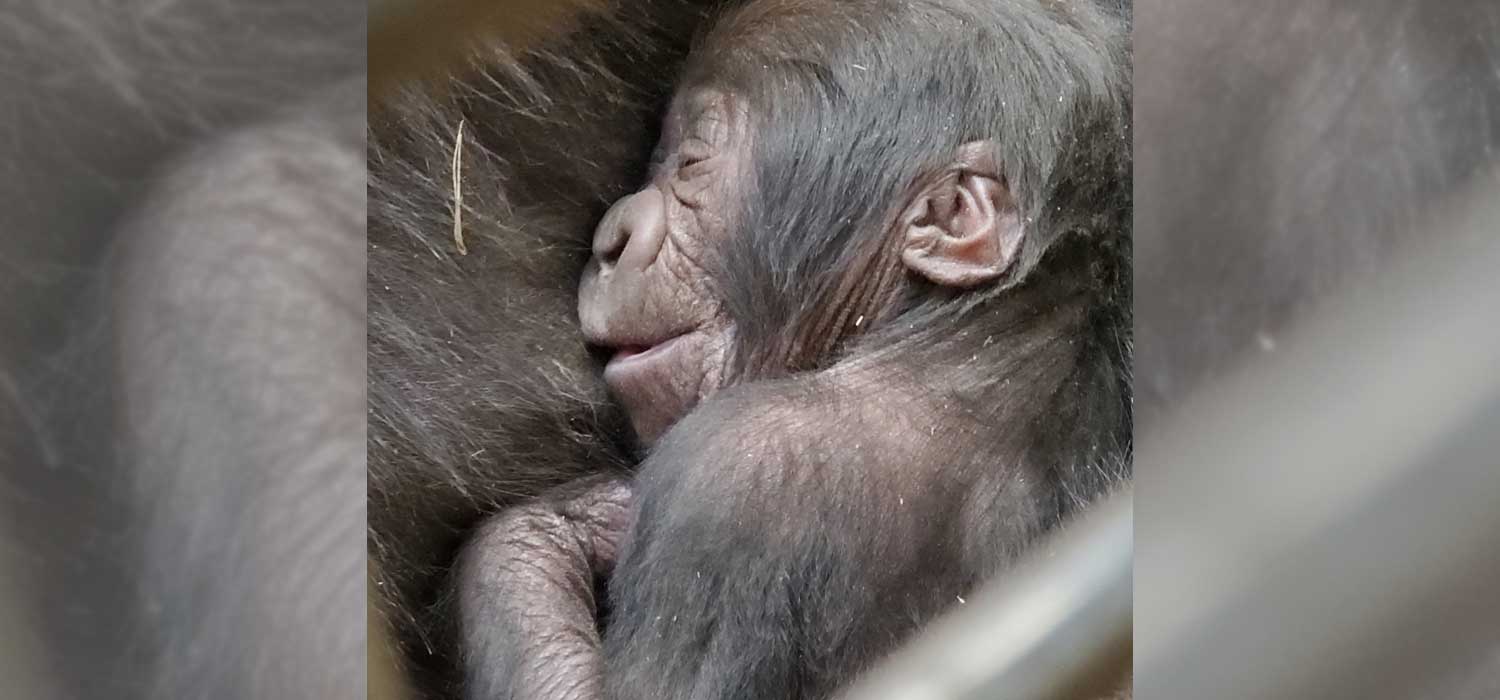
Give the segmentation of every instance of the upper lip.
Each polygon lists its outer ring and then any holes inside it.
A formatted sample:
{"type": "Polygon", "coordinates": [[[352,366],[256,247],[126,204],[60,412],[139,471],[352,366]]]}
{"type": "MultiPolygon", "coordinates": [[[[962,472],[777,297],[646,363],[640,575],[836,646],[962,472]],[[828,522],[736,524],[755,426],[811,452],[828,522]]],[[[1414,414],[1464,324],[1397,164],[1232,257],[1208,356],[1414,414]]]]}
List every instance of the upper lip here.
{"type": "Polygon", "coordinates": [[[617,336],[589,336],[585,339],[590,345],[615,351],[629,349],[644,352],[656,347],[666,344],[691,333],[694,329],[689,329],[661,334],[617,336]]]}
{"type": "Polygon", "coordinates": [[[667,351],[666,349],[673,345],[684,336],[678,335],[648,346],[637,346],[633,345],[621,346],[613,349],[613,353],[606,364],[612,366],[618,363],[636,361],[656,356],[667,351]]]}

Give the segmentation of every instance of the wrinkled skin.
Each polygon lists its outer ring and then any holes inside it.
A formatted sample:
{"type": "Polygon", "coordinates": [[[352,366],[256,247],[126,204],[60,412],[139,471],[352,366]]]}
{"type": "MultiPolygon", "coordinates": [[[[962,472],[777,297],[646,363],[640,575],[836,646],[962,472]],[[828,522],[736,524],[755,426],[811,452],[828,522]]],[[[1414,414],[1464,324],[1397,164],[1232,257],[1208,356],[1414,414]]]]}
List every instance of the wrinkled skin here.
{"type": "Polygon", "coordinates": [[[611,390],[624,404],[640,441],[649,447],[667,428],[720,385],[733,327],[712,284],[715,253],[730,234],[732,198],[745,187],[746,118],[725,95],[704,91],[679,100],[664,122],[658,159],[653,165],[650,181],[643,189],[618,201],[601,221],[593,241],[593,257],[580,286],[579,316],[588,341],[613,353],[603,374],[611,390]]]}
{"type": "MultiPolygon", "coordinates": [[[[748,175],[750,114],[726,94],[712,90],[696,90],[679,99],[665,120],[658,158],[646,187],[614,204],[596,229],[591,260],[580,287],[579,316],[588,341],[612,353],[603,375],[612,392],[626,407],[640,442],[648,448],[673,424],[728,380],[727,353],[734,340],[734,323],[715,284],[726,262],[719,256],[738,225],[734,214],[752,186],[748,175]]],[[[944,287],[978,288],[1003,274],[1016,258],[1023,230],[1017,210],[987,143],[974,142],[959,150],[947,174],[918,188],[911,203],[892,226],[901,236],[901,258],[908,270],[944,287]]]]}
{"type": "Polygon", "coordinates": [[[630,488],[617,479],[593,480],[582,487],[573,484],[530,504],[511,508],[479,529],[460,564],[460,614],[464,620],[480,620],[509,629],[522,644],[489,648],[490,636],[472,631],[466,638],[465,654],[488,661],[472,669],[465,687],[498,690],[516,698],[597,697],[604,691],[599,629],[596,625],[596,581],[608,576],[617,561],[619,547],[629,524],[630,488]]]}

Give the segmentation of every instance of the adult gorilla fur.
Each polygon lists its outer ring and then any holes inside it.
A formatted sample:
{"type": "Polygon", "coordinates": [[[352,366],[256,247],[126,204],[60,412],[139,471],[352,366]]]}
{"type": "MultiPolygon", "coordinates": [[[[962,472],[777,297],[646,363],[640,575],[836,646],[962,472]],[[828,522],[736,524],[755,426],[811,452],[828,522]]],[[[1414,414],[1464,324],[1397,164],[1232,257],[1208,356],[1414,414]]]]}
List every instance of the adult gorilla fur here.
{"type": "Polygon", "coordinates": [[[464,536],[483,515],[586,472],[624,468],[629,464],[624,417],[610,403],[576,325],[577,281],[588,258],[591,229],[609,205],[642,178],[674,71],[710,7],[685,0],[652,0],[582,17],[569,31],[516,56],[493,44],[477,50],[446,80],[409,85],[371,106],[369,218],[369,511],[372,570],[385,613],[420,685],[436,691],[451,683],[453,653],[446,573],[464,536]],[[453,153],[462,121],[463,141],[459,163],[464,253],[453,236],[453,153]]]}

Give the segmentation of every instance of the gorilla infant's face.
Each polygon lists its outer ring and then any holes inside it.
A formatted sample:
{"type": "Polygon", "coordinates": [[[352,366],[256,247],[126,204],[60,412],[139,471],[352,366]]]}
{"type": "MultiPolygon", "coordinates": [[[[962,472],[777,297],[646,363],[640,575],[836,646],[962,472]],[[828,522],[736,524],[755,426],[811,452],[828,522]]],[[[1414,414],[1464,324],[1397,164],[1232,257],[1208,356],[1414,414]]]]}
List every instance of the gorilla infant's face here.
{"type": "Polygon", "coordinates": [[[732,329],[710,271],[717,263],[732,224],[729,217],[744,189],[745,120],[725,95],[711,91],[699,91],[677,98],[666,120],[647,186],[615,203],[596,229],[592,257],[580,287],[579,314],[587,341],[611,352],[604,375],[609,388],[624,405],[641,442],[648,446],[720,384],[732,329]]]}
{"type": "MultiPolygon", "coordinates": [[[[735,328],[724,305],[723,255],[737,230],[743,203],[755,187],[748,167],[750,139],[749,114],[731,96],[712,90],[695,90],[679,96],[668,116],[647,187],[618,201],[601,221],[593,240],[593,257],[581,282],[579,308],[582,327],[588,342],[612,352],[604,373],[607,384],[625,407],[642,444],[649,446],[708,394],[721,386],[735,328]]],[[[914,180],[889,223],[870,224],[869,233],[877,243],[896,241],[900,275],[920,277],[939,289],[968,290],[994,285],[1015,261],[1025,234],[1024,220],[999,166],[994,141],[981,139],[963,144],[934,160],[931,171],[914,180]]],[[[835,300],[824,311],[832,318],[845,313],[861,296],[835,300]]],[[[856,264],[846,272],[851,289],[867,269],[856,264]]],[[[774,207],[783,203],[757,200],[756,205],[774,207]]]]}

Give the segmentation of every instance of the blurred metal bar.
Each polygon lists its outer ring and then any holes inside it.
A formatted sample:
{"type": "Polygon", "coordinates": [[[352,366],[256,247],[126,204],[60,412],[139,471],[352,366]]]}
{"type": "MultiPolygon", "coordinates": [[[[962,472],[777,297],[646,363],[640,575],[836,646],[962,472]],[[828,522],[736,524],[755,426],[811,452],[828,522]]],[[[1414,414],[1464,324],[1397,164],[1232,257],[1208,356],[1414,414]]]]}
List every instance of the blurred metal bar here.
{"type": "Polygon", "coordinates": [[[1104,697],[1122,682],[1129,665],[1131,642],[1133,537],[1131,493],[1127,490],[1099,504],[1078,521],[1067,526],[967,602],[937,622],[917,640],[845,693],[844,698],[864,700],[957,700],[961,699],[1056,700],[1104,697]]]}
{"type": "Polygon", "coordinates": [[[579,13],[604,7],[604,0],[371,0],[368,36],[368,77],[370,94],[378,95],[403,81],[446,66],[482,37],[518,53],[548,35],[566,29],[579,13]]]}
{"type": "Polygon", "coordinates": [[[1190,399],[1163,430],[1148,432],[1138,442],[1136,487],[1146,500],[1139,526],[1136,685],[1141,698],[1172,700],[1408,697],[1500,640],[1500,455],[1500,184],[1500,177],[1440,209],[1451,214],[1414,235],[1411,250],[1372,287],[1333,301],[1315,319],[1277,343],[1278,351],[1190,399]]]}

